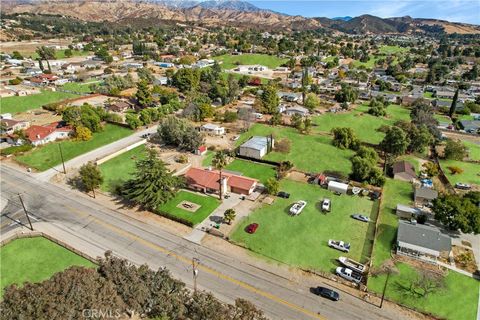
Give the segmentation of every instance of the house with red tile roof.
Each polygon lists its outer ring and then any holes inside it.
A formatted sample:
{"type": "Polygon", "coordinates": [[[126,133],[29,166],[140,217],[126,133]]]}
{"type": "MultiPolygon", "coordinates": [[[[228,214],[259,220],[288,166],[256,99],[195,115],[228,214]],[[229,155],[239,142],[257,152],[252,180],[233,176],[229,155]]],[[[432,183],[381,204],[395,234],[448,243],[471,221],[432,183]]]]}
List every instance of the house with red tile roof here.
{"type": "MultiPolygon", "coordinates": [[[[185,174],[186,182],[189,188],[198,191],[206,193],[219,193],[220,187],[219,180],[220,182],[220,172],[216,170],[205,169],[201,168],[190,168],[185,174]]],[[[258,184],[258,180],[226,172],[222,172],[222,193],[231,192],[239,194],[250,195],[254,190],[258,184]]]]}
{"type": "Polygon", "coordinates": [[[59,122],[55,122],[48,125],[43,126],[33,125],[26,129],[25,132],[27,139],[35,146],[41,145],[61,139],[65,139],[69,137],[73,132],[73,128],[69,126],[62,126],[59,122]]]}

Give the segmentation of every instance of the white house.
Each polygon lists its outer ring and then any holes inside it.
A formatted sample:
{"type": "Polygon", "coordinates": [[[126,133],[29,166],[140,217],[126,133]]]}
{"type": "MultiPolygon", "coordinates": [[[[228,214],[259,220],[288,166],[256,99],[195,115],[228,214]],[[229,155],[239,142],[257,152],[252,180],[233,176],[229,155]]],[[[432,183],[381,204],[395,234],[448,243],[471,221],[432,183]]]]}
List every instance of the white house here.
{"type": "Polygon", "coordinates": [[[308,116],[309,114],[309,110],[306,108],[299,106],[293,106],[288,108],[283,112],[287,115],[291,116],[295,114],[297,114],[301,116],[308,116]]]}
{"type": "Polygon", "coordinates": [[[209,134],[217,135],[221,135],[225,134],[225,128],[214,124],[213,124],[208,123],[201,126],[200,129],[201,132],[205,132],[209,134]]]}
{"type": "Polygon", "coordinates": [[[253,137],[241,145],[238,151],[239,155],[250,158],[260,159],[273,149],[274,145],[274,139],[271,137],[253,136],[253,137]]]}

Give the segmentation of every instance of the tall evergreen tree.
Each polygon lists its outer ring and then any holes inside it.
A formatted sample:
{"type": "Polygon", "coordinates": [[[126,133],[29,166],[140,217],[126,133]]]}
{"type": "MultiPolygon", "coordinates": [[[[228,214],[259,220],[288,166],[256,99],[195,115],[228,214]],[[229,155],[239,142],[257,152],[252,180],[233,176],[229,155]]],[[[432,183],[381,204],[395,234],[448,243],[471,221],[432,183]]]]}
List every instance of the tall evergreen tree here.
{"type": "Polygon", "coordinates": [[[174,197],[178,189],[183,186],[183,179],[172,174],[167,168],[164,162],[157,158],[157,152],[152,149],[147,149],[147,158],[139,160],[136,164],[136,170],[132,178],[125,183],[122,188],[121,193],[125,198],[150,210],[155,210],[161,204],[166,202],[174,197]]]}
{"type": "Polygon", "coordinates": [[[454,114],[456,110],[457,101],[458,99],[459,89],[457,89],[453,97],[451,106],[449,111],[449,115],[451,118],[454,114]]]}

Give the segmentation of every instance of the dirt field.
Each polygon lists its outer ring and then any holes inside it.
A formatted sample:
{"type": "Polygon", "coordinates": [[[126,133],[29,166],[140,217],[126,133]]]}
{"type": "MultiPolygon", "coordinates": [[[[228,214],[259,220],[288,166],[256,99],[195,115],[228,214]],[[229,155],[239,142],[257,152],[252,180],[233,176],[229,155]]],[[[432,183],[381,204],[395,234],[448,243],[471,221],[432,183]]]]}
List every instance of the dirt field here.
{"type": "Polygon", "coordinates": [[[53,122],[59,121],[63,118],[61,116],[56,114],[52,112],[41,109],[35,109],[27,112],[19,113],[15,115],[15,119],[18,120],[29,121],[31,125],[42,125],[49,124],[53,122]]]}
{"type": "Polygon", "coordinates": [[[49,40],[43,40],[21,41],[12,41],[2,42],[1,46],[3,52],[10,53],[14,51],[18,51],[22,54],[30,54],[35,52],[36,48],[43,45],[52,45],[67,46],[72,43],[72,39],[51,39],[49,40]]]}

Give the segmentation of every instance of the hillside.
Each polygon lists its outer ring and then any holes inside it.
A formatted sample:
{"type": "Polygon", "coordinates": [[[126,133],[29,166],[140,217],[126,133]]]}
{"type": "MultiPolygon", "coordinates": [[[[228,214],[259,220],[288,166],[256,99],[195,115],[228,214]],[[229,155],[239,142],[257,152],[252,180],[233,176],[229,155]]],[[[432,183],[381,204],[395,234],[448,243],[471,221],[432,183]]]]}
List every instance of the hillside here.
{"type": "Polygon", "coordinates": [[[100,0],[77,1],[69,0],[30,1],[22,0],[7,0],[2,3],[2,13],[29,13],[62,15],[85,21],[102,22],[102,21],[117,22],[139,20],[151,20],[151,24],[160,21],[197,23],[206,26],[214,26],[225,25],[245,28],[260,27],[267,30],[305,30],[323,28],[354,34],[366,34],[407,33],[420,32],[424,33],[435,32],[457,33],[464,34],[480,34],[480,26],[432,19],[414,19],[410,17],[388,18],[381,18],[370,15],[364,15],[353,18],[348,17],[332,19],[326,18],[307,18],[299,16],[290,16],[259,8],[247,2],[237,0],[219,1],[208,1],[202,2],[177,0],[173,1],[160,0],[156,1],[115,0],[100,0]]]}

